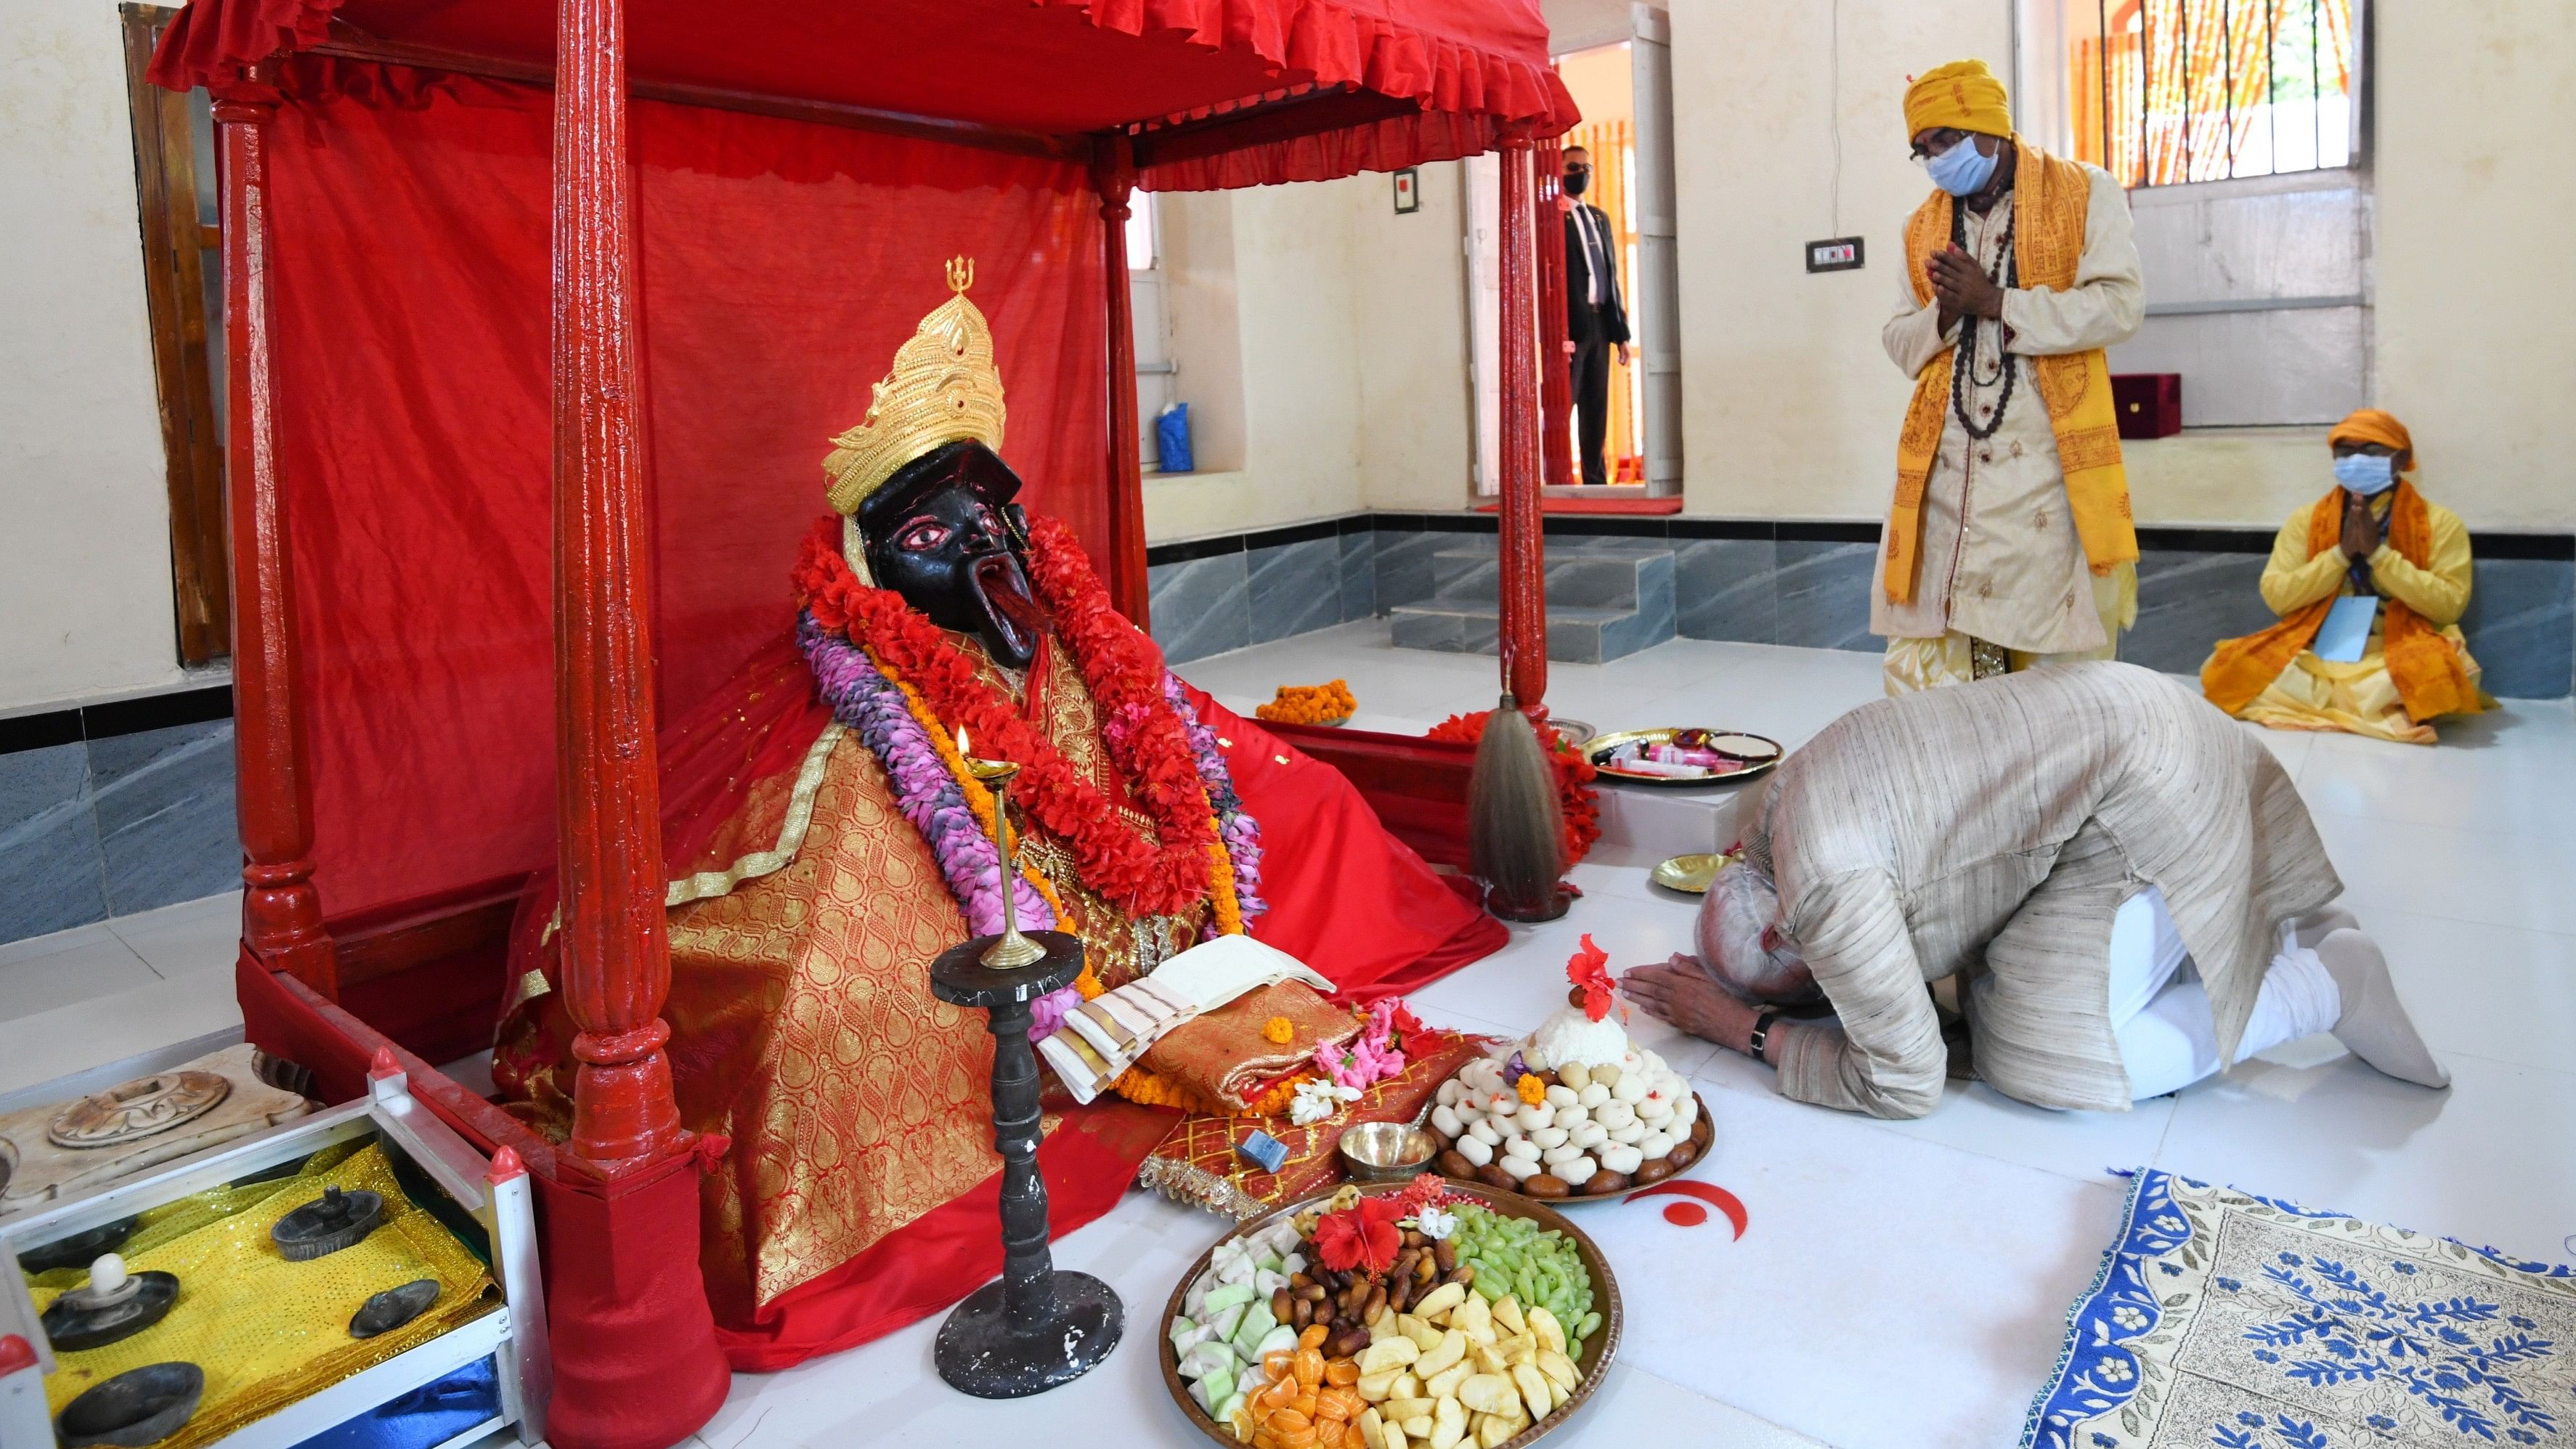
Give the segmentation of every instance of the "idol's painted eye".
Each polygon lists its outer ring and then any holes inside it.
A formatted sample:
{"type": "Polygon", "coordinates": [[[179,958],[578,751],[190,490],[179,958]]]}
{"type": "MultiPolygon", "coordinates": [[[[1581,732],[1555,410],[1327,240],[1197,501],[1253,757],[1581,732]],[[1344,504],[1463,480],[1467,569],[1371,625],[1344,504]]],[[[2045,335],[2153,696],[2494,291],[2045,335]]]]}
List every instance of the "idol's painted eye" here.
{"type": "Polygon", "coordinates": [[[920,517],[907,524],[897,535],[895,540],[898,547],[907,551],[924,552],[935,550],[943,546],[951,536],[951,531],[946,524],[934,518],[920,517]]]}

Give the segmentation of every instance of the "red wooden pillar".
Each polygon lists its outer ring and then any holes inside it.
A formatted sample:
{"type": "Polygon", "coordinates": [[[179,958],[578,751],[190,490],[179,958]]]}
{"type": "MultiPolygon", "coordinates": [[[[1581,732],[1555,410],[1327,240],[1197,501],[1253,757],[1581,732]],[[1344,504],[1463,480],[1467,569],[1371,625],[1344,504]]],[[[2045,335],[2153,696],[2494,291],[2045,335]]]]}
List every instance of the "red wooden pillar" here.
{"type": "Polygon", "coordinates": [[[1515,128],[1501,141],[1499,206],[1500,368],[1501,449],[1499,639],[1504,688],[1534,715],[1543,709],[1547,659],[1540,487],[1538,352],[1531,173],[1532,143],[1526,132],[1515,128]]]}
{"type": "Polygon", "coordinates": [[[222,257],[225,294],[228,404],[227,490],[233,551],[232,655],[234,675],[238,823],[245,856],[244,945],[263,965],[295,976],[324,997],[336,998],[336,961],[313,882],[312,784],[301,710],[295,636],[295,589],[277,473],[273,340],[274,318],[267,229],[269,128],[279,101],[264,65],[213,101],[223,146],[222,257]]]}
{"type": "Polygon", "coordinates": [[[1125,231],[1136,176],[1131,141],[1122,131],[1100,136],[1095,152],[1094,175],[1104,227],[1104,284],[1107,305],[1109,421],[1108,458],[1109,590],[1114,606],[1141,630],[1150,628],[1131,290],[1125,231]]]}
{"type": "Polygon", "coordinates": [[[1565,486],[1581,481],[1574,471],[1570,417],[1572,404],[1568,328],[1568,277],[1564,230],[1561,138],[1550,137],[1534,147],[1535,234],[1538,284],[1537,321],[1540,377],[1542,482],[1548,486],[1565,486]]]}
{"type": "Polygon", "coordinates": [[[622,0],[560,0],[557,50],[554,151],[553,466],[559,845],[563,908],[562,976],[578,1062],[572,1146],[583,1157],[610,1167],[637,1163],[680,1146],[683,1136],[663,1046],[670,1032],[659,1016],[669,982],[654,723],[649,530],[642,474],[632,201],[627,156],[622,0]]]}

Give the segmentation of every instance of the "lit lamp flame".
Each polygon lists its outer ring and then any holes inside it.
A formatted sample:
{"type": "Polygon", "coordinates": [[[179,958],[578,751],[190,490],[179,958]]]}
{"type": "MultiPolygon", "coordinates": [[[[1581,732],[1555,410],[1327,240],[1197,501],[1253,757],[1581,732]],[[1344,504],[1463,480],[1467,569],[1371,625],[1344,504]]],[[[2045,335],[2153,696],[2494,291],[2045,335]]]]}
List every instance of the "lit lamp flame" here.
{"type": "Polygon", "coordinates": [[[961,722],[956,733],[957,754],[967,774],[991,789],[993,802],[993,834],[998,858],[1004,932],[980,958],[985,966],[997,969],[1015,969],[1043,959],[1047,950],[1018,931],[1014,894],[1016,877],[1008,818],[1008,788],[1021,767],[1006,759],[979,760],[972,754],[969,733],[961,722]]]}

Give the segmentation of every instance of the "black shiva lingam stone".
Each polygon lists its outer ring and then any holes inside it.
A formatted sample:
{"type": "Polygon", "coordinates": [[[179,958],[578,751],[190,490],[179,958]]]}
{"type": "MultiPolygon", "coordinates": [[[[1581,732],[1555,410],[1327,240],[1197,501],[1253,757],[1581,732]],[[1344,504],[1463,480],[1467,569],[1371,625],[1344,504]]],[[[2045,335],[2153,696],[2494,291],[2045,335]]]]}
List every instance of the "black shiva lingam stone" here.
{"type": "Polygon", "coordinates": [[[132,1336],[156,1324],[171,1311],[179,1292],[179,1280],[168,1272],[148,1271],[129,1275],[121,1258],[109,1253],[93,1262],[89,1284],[61,1293],[41,1316],[42,1329],[53,1348],[60,1351],[79,1351],[107,1346],[132,1336]]]}
{"type": "MultiPolygon", "coordinates": [[[[1112,1288],[1092,1275],[1054,1269],[1049,1248],[1047,1193],[1036,1159],[1041,1125],[1039,1068],[1030,1038],[1033,999],[1071,984],[1084,966],[1084,949],[1078,937],[1058,931],[1019,932],[1008,889],[1004,892],[1004,933],[970,940],[943,953],[932,965],[932,988],[939,1000],[985,1010],[996,1043],[991,1083],[997,1150],[1004,1159],[1000,1203],[1005,1259],[1003,1276],[967,1297],[942,1324],[933,1356],[942,1379],[961,1392],[988,1399],[1027,1397],[1074,1380],[1107,1358],[1123,1333],[1123,1305],[1112,1288]]],[[[1001,880],[1014,880],[1007,820],[1007,785],[1017,766],[967,757],[969,768],[994,791],[1001,880]]]]}
{"type": "Polygon", "coordinates": [[[355,1245],[371,1233],[382,1221],[384,1204],[381,1194],[363,1189],[346,1191],[334,1186],[326,1188],[323,1196],[286,1214],[272,1227],[271,1238],[283,1257],[290,1261],[309,1261],[355,1245]]]}
{"type": "Polygon", "coordinates": [[[193,1415],[203,1395],[206,1377],[198,1364],[174,1361],[151,1364],[116,1375],[86,1390],[66,1405],[55,1421],[57,1443],[64,1449],[93,1449],[93,1445],[139,1449],[171,1436],[193,1415]]]}

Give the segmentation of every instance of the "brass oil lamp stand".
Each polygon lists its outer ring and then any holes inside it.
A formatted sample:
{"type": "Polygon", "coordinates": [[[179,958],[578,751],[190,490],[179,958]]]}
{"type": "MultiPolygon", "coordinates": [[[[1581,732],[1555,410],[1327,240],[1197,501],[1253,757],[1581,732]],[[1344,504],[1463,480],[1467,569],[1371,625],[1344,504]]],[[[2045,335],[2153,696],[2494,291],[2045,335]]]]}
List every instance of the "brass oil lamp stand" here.
{"type": "Polygon", "coordinates": [[[1030,1038],[1033,999],[1071,984],[1083,968],[1084,949],[1078,937],[1063,931],[1020,932],[1014,902],[1015,869],[1008,816],[1008,786],[1021,767],[1007,760],[979,759],[965,752],[962,731],[959,750],[969,772],[993,792],[1004,928],[1000,935],[975,938],[944,951],[932,965],[932,989],[940,1001],[986,1010],[995,1045],[991,1084],[996,1148],[1003,1159],[1000,1210],[1005,1261],[1002,1276],[968,1296],[946,1318],[935,1340],[934,1365],[947,1384],[973,1396],[996,1399],[1032,1396],[1071,1381],[1107,1359],[1123,1334],[1123,1305],[1112,1287],[1088,1274],[1054,1268],[1049,1249],[1047,1192],[1035,1158],[1040,1140],[1039,1068],[1030,1038]]]}

